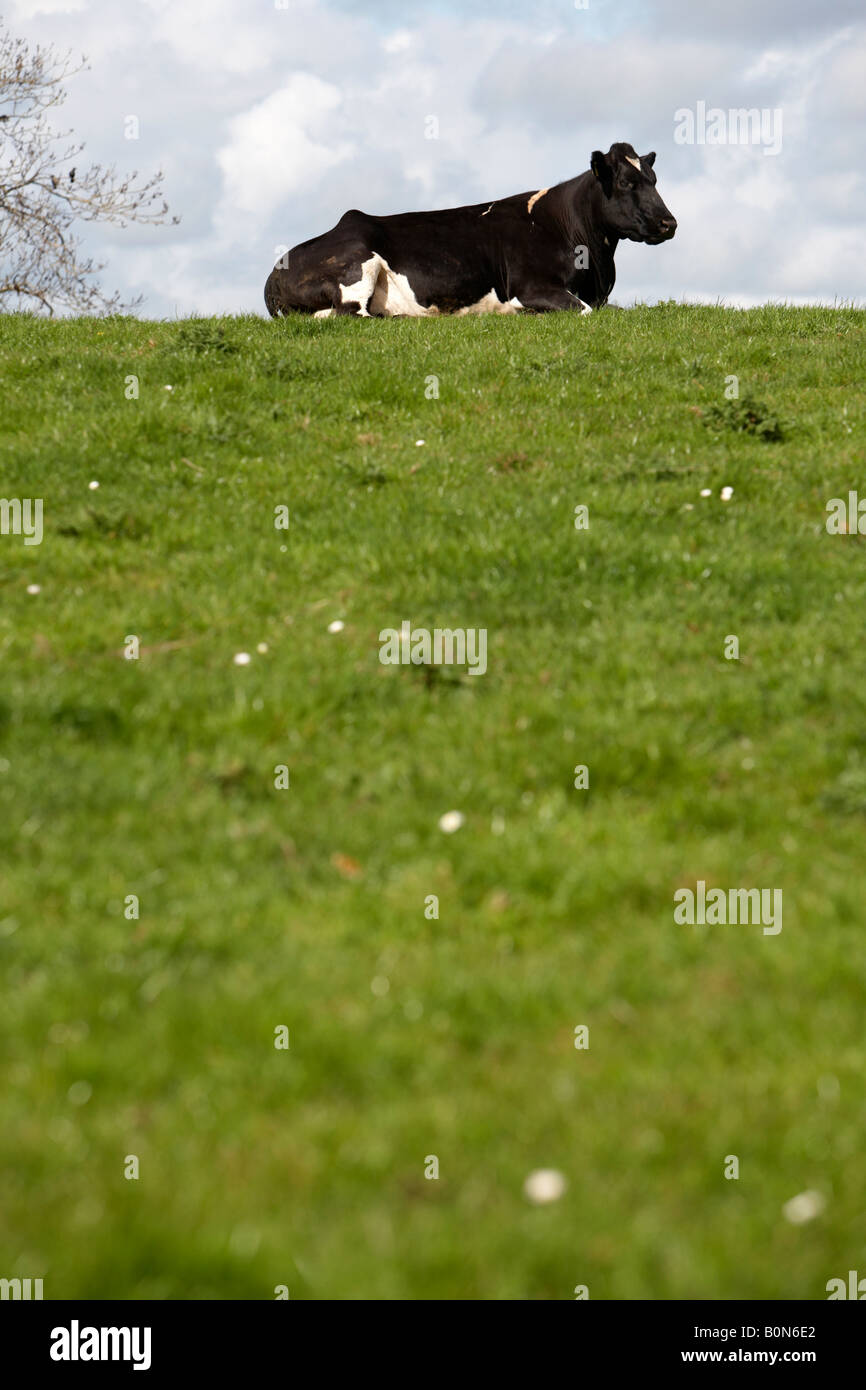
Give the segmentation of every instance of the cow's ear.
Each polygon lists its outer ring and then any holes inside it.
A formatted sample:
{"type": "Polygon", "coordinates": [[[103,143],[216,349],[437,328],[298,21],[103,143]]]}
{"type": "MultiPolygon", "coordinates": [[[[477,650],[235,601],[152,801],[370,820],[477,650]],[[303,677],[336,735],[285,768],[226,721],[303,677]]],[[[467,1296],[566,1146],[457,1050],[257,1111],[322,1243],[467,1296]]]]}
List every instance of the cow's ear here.
{"type": "Polygon", "coordinates": [[[591,171],[601,184],[606,197],[610,197],[613,189],[613,172],[605,156],[601,151],[595,150],[591,156],[591,171]]]}
{"type": "Polygon", "coordinates": [[[653,167],[656,157],[656,152],[654,151],[640,158],[641,165],[646,165],[651,168],[653,167]]]}

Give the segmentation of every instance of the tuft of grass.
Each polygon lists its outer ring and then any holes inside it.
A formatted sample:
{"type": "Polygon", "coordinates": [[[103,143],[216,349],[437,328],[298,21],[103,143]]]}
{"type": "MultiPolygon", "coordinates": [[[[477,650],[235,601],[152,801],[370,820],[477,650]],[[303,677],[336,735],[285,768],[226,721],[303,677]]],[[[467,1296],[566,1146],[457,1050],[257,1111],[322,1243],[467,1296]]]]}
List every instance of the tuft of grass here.
{"type": "Polygon", "coordinates": [[[725,430],[755,435],[766,442],[776,442],[785,436],[782,424],[770,407],[747,396],[741,399],[727,399],[723,402],[710,405],[704,416],[704,422],[707,427],[718,432],[725,430]]]}
{"type": "Polygon", "coordinates": [[[228,356],[235,355],[239,350],[239,345],[226,335],[226,326],[216,326],[207,320],[191,319],[181,322],[177,330],[174,346],[187,349],[193,353],[207,356],[222,354],[228,356]]]}
{"type": "Polygon", "coordinates": [[[861,958],[865,653],[857,634],[866,585],[858,538],[826,533],[826,501],[866,487],[863,311],[770,306],[746,312],[669,304],[613,314],[407,321],[228,318],[177,323],[0,317],[2,496],[45,500],[42,545],[0,535],[0,791],[2,1043],[0,1275],[43,1278],[46,1298],[269,1298],[285,1283],[293,1298],[570,1298],[579,1282],[596,1298],[825,1298],[827,1281],[862,1261],[864,982],[861,958]],[[677,926],[673,893],[696,884],[783,889],[783,929],[677,926]],[[486,628],[488,669],[381,665],[379,633],[408,619],[415,627],[486,628]],[[560,1169],[568,1189],[552,1206],[530,1206],[522,1184],[535,1168],[560,1169]],[[729,374],[762,406],[751,429],[723,401],[729,374]],[[823,1214],[793,1227],[783,1205],[805,1189],[823,1193],[823,1214]],[[768,448],[766,427],[787,419],[797,426],[768,448]],[[465,819],[451,835],[438,822],[454,809],[465,819]]]}

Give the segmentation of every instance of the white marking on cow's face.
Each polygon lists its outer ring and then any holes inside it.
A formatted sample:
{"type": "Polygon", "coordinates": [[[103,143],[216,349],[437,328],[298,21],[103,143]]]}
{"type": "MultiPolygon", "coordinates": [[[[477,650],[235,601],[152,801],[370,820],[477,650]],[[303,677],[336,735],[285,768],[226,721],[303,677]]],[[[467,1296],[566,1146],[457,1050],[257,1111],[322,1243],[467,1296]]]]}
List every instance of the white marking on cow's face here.
{"type": "Polygon", "coordinates": [[[641,171],[641,167],[639,159],[626,156],[627,161],[635,167],[639,171],[641,171]]]}
{"type": "Polygon", "coordinates": [[[534,206],[538,200],[544,196],[549,190],[548,188],[543,188],[531,196],[527,204],[527,212],[531,214],[534,206]]]}

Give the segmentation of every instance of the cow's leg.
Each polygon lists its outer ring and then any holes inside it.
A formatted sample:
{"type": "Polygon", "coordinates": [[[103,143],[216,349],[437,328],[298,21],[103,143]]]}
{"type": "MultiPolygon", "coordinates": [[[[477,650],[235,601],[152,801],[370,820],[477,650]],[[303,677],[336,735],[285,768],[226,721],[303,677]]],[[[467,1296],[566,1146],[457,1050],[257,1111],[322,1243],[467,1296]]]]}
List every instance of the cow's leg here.
{"type": "Polygon", "coordinates": [[[290,252],[290,266],[272,270],[265,288],[265,299],[268,310],[274,316],[296,310],[309,313],[318,318],[348,315],[370,317],[370,303],[384,262],[381,257],[358,240],[354,245],[338,248],[339,254],[314,254],[307,248],[302,248],[303,256],[290,252]]]}
{"type": "Polygon", "coordinates": [[[379,276],[384,264],[381,257],[373,251],[361,261],[359,277],[351,283],[340,283],[333,307],[335,315],[352,315],[366,317],[371,316],[369,307],[379,276]]]}
{"type": "Polygon", "coordinates": [[[592,313],[592,308],[563,287],[554,286],[532,286],[518,294],[523,309],[538,312],[548,312],[558,310],[571,310],[585,314],[592,313]]]}

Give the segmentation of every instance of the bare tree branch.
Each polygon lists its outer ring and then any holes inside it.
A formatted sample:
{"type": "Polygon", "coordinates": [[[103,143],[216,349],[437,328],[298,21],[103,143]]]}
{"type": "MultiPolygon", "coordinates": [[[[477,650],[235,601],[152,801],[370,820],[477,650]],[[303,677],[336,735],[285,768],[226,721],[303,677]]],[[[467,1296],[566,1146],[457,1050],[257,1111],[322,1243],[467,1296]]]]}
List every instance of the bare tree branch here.
{"type": "Polygon", "coordinates": [[[178,224],[162,194],[163,175],[158,172],[140,183],[137,171],[120,177],[114,165],[78,165],[84,145],[71,139],[72,131],[55,131],[46,115],[66,101],[65,80],[88,68],[85,60],[12,36],[0,20],[0,309],[37,308],[52,315],[58,309],[105,314],[138,307],[142,297],[122,304],[119,294],[106,295],[96,278],[105,265],[83,256],[79,242],[70,229],[75,222],[102,222],[124,227],[131,222],[146,225],[178,224]]]}

